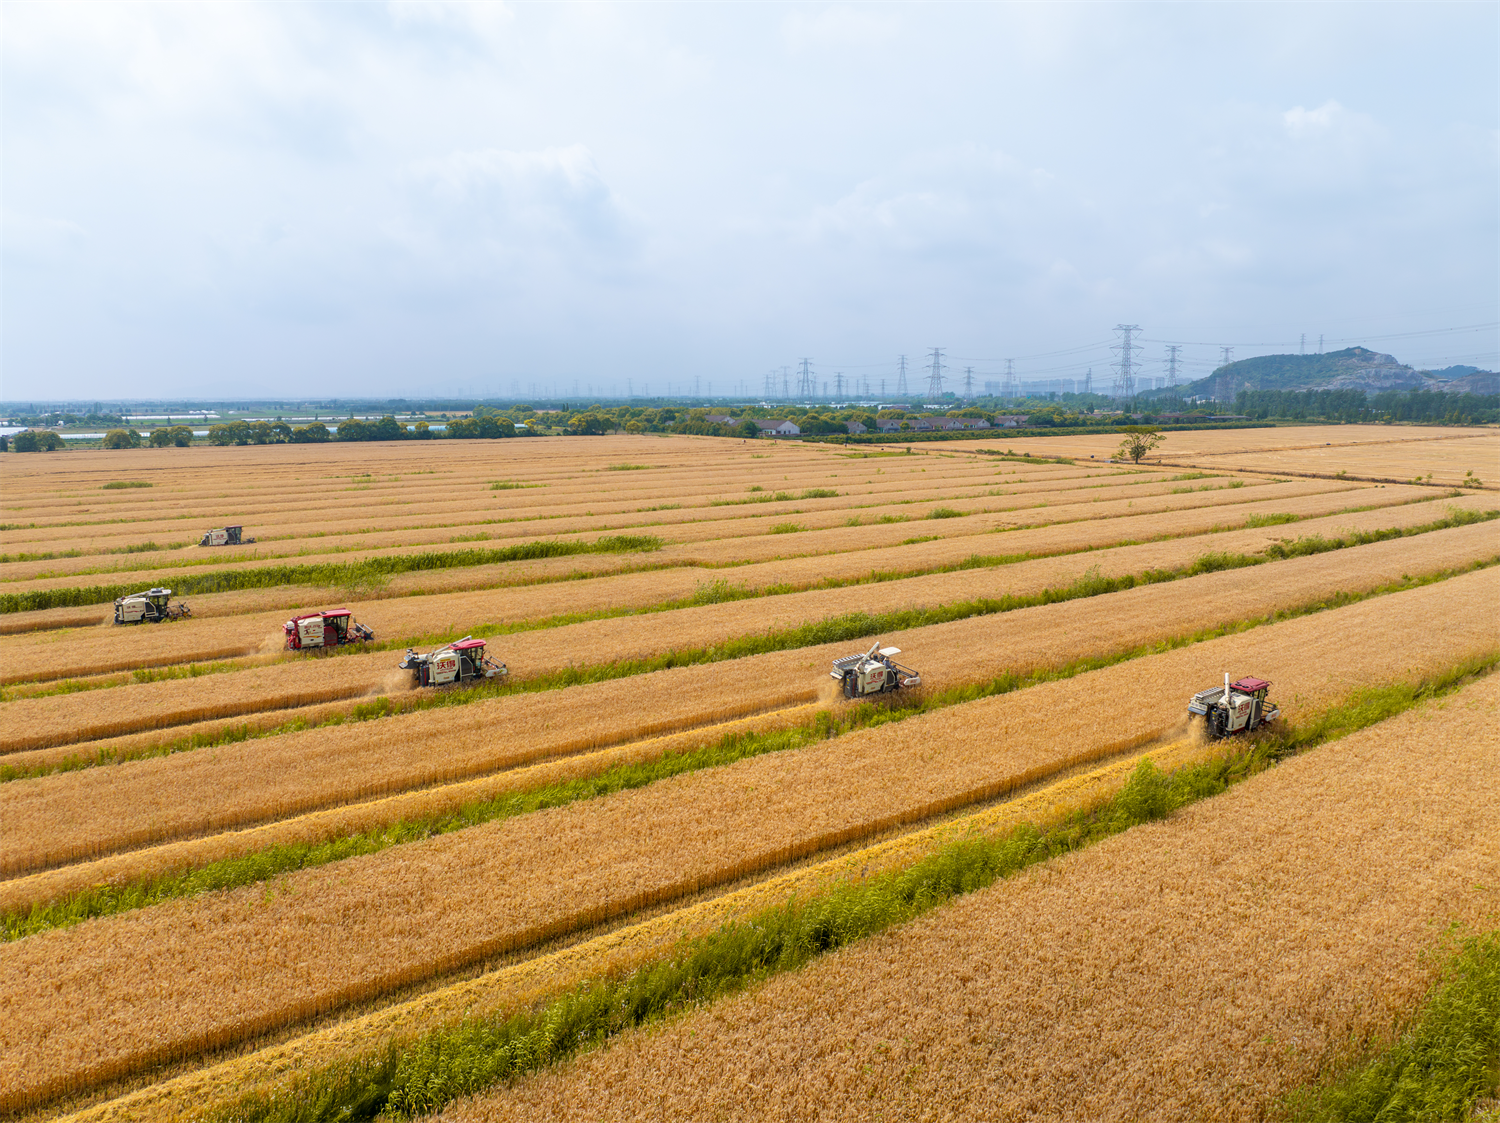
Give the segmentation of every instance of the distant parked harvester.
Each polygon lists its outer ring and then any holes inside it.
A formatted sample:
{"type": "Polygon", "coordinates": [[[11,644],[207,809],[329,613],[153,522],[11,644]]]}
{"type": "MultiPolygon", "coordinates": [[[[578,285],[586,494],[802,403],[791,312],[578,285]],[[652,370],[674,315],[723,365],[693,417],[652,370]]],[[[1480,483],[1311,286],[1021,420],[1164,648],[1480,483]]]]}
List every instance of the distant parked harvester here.
{"type": "Polygon", "coordinates": [[[831,677],[841,682],[844,696],[851,699],[921,685],[921,677],[916,671],[895,662],[891,657],[900,653],[900,649],[893,647],[881,648],[878,641],[866,652],[833,660],[831,677]]]}
{"type": "Polygon", "coordinates": [[[290,650],[302,650],[312,648],[328,648],[373,640],[373,632],[367,627],[352,620],[351,609],[336,609],[298,616],[286,622],[283,627],[286,634],[285,647],[290,650]]]}
{"type": "Polygon", "coordinates": [[[466,637],[428,654],[420,654],[409,648],[399,667],[413,671],[414,685],[419,687],[448,685],[476,680],[507,677],[508,667],[486,657],[484,640],[466,637]]]}
{"type": "Polygon", "coordinates": [[[1250,732],[1280,717],[1279,708],[1266,700],[1270,682],[1254,677],[1245,677],[1232,683],[1226,671],[1223,686],[1205,689],[1194,695],[1188,706],[1189,714],[1205,717],[1210,737],[1220,738],[1233,734],[1250,732]]]}
{"type": "Polygon", "coordinates": [[[252,537],[245,539],[242,535],[242,525],[232,525],[227,527],[213,529],[206,533],[200,541],[199,546],[221,546],[253,543],[257,540],[252,537]]]}
{"type": "Polygon", "coordinates": [[[191,616],[191,609],[185,604],[173,606],[168,603],[173,590],[167,588],[153,588],[146,591],[129,594],[114,601],[114,623],[118,625],[181,619],[191,616]]]}

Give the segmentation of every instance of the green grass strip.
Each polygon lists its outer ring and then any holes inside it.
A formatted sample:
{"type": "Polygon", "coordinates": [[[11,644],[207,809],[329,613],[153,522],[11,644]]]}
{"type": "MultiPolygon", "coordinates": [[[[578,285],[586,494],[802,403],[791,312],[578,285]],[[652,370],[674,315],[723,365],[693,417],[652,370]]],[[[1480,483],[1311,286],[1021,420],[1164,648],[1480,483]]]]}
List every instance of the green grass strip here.
{"type": "Polygon", "coordinates": [[[1476,1101],[1500,1089],[1500,930],[1464,936],[1442,971],[1441,978],[1407,1030],[1388,1047],[1365,1059],[1325,1088],[1300,1090],[1287,1098],[1287,1106],[1295,1123],[1341,1123],[1348,1120],[1370,1120],[1382,1123],[1419,1123],[1468,1119],[1476,1101]]]}
{"type": "MultiPolygon", "coordinates": [[[[771,908],[679,945],[673,952],[622,977],[598,977],[513,1016],[476,1017],[393,1042],[378,1052],[313,1069],[276,1093],[251,1092],[207,1116],[225,1123],[314,1123],[325,1120],[403,1119],[435,1111],[458,1097],[479,1092],[599,1046],[625,1030],[688,1012],[914,917],[1042,861],[1065,855],[1224,791],[1287,756],[1399,714],[1422,701],[1447,694],[1500,663],[1500,654],[1465,662],[1429,680],[1358,691],[1305,726],[1248,739],[1217,758],[1166,774],[1145,759],[1115,797],[1046,827],[1024,824],[997,836],[973,836],[948,845],[909,867],[771,908]]],[[[1460,1000],[1466,1024],[1487,1012],[1483,1005],[1460,1000]]],[[[1329,1118],[1374,1118],[1346,1112],[1329,1118]]],[[[1457,1118],[1449,1114],[1411,1118],[1457,1118]]]]}
{"type": "Polygon", "coordinates": [[[648,535],[602,537],[592,542],[551,540],[531,542],[497,549],[471,549],[368,558],[359,562],[306,565],[284,565],[136,580],[129,584],[100,585],[0,594],[0,614],[63,607],[74,607],[108,603],[121,596],[161,583],[170,584],[176,597],[297,584],[351,587],[378,585],[390,576],[402,573],[488,565],[506,562],[595,553],[622,553],[660,550],[662,539],[648,535]]]}

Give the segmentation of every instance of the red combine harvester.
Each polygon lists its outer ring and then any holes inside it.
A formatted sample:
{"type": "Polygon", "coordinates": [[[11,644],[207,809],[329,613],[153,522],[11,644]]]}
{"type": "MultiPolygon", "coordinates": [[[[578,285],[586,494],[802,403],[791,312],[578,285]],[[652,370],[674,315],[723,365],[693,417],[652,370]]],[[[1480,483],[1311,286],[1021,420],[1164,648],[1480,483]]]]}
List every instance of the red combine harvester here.
{"type": "Polygon", "coordinates": [[[373,632],[367,627],[352,620],[351,609],[336,609],[298,616],[286,622],[283,627],[286,634],[285,647],[290,650],[301,650],[313,648],[328,648],[373,640],[373,632]]]}
{"type": "Polygon", "coordinates": [[[1223,686],[1210,688],[1199,692],[1191,699],[1188,708],[1190,714],[1205,717],[1210,736],[1220,738],[1233,734],[1251,732],[1279,717],[1279,707],[1267,701],[1270,681],[1248,676],[1231,683],[1226,671],[1223,686]]]}
{"type": "Polygon", "coordinates": [[[420,654],[409,648],[399,668],[413,671],[415,687],[452,685],[475,680],[502,678],[508,675],[507,667],[486,657],[484,640],[467,637],[430,653],[420,654]]]}

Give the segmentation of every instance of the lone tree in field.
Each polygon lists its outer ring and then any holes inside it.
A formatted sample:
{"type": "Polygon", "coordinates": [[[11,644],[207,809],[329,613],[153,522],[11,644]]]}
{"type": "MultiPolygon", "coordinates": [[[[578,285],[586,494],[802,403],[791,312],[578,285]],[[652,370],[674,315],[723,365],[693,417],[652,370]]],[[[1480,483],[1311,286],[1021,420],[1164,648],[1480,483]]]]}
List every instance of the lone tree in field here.
{"type": "Polygon", "coordinates": [[[1164,436],[1152,426],[1126,426],[1121,431],[1126,434],[1117,451],[1117,455],[1127,457],[1134,463],[1138,463],[1162,442],[1164,436]]]}

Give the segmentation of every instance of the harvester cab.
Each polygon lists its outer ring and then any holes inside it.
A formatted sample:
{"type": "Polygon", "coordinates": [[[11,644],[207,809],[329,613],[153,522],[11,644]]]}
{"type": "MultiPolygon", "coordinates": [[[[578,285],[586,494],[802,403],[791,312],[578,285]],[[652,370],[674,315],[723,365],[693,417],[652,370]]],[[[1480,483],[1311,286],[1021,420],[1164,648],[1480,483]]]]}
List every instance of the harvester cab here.
{"type": "Polygon", "coordinates": [[[467,637],[428,654],[420,654],[409,648],[399,667],[413,671],[414,685],[420,687],[449,685],[475,680],[503,678],[509,674],[506,665],[487,658],[485,640],[467,637]]]}
{"type": "Polygon", "coordinates": [[[867,652],[833,660],[831,677],[841,682],[844,697],[852,699],[921,685],[921,677],[916,671],[895,662],[892,657],[900,653],[900,649],[895,647],[881,648],[878,640],[867,652]]]}
{"type": "Polygon", "coordinates": [[[336,609],[294,617],[283,625],[286,636],[285,647],[290,650],[333,647],[373,640],[373,632],[367,627],[352,620],[351,609],[336,609]]]}
{"type": "Polygon", "coordinates": [[[1232,683],[1226,671],[1223,685],[1201,691],[1194,695],[1188,706],[1189,714],[1205,718],[1210,737],[1220,738],[1237,733],[1248,733],[1278,718],[1280,708],[1266,700],[1270,682],[1254,677],[1245,677],[1232,683]]]}
{"type": "Polygon", "coordinates": [[[204,535],[199,544],[201,546],[221,546],[246,544],[256,542],[255,538],[243,538],[241,525],[233,525],[220,528],[212,529],[204,535]]]}
{"type": "Polygon", "coordinates": [[[173,606],[169,604],[172,590],[167,588],[153,588],[146,591],[134,593],[115,600],[114,624],[132,624],[144,622],[158,622],[189,617],[192,611],[185,604],[173,606]]]}

